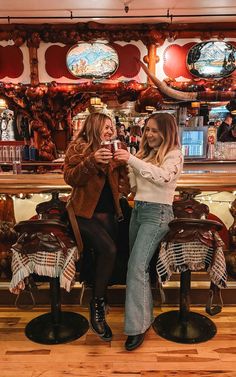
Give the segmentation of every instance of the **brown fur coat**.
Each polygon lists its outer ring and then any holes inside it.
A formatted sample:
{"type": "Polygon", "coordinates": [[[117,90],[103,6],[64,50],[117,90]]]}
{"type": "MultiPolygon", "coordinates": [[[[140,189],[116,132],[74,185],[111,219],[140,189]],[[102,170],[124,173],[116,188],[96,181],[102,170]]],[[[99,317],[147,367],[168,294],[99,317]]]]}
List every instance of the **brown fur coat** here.
{"type": "Polygon", "coordinates": [[[126,164],[112,160],[108,165],[97,163],[94,157],[94,152],[87,150],[84,154],[84,150],[86,146],[85,142],[74,141],[69,146],[65,157],[64,172],[64,178],[66,183],[72,186],[71,201],[75,214],[82,217],[88,218],[92,217],[102,191],[107,174],[114,200],[114,205],[118,219],[122,217],[122,213],[119,202],[121,194],[127,195],[130,191],[129,183],[126,164]]]}

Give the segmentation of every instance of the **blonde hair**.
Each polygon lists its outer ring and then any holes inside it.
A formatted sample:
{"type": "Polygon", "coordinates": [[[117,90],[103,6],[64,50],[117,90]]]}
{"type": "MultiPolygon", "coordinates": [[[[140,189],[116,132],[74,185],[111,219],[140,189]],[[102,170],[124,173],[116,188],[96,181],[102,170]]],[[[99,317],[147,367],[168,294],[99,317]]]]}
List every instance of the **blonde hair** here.
{"type": "Polygon", "coordinates": [[[100,136],[103,128],[104,127],[107,120],[110,120],[112,125],[112,121],[111,117],[103,113],[93,113],[89,115],[88,115],[76,139],[77,142],[86,142],[86,146],[84,150],[84,152],[90,148],[94,151],[95,151],[100,148],[101,140],[100,136]]]}
{"type": "Polygon", "coordinates": [[[149,158],[148,161],[154,164],[161,165],[167,153],[172,150],[180,148],[180,144],[178,132],[178,128],[175,117],[168,113],[154,113],[147,119],[142,138],[140,143],[140,147],[139,151],[136,155],[137,158],[143,159],[148,157],[153,149],[148,144],[146,134],[146,128],[150,119],[153,119],[157,125],[158,131],[162,139],[162,141],[155,154],[150,156],[150,160],[149,158]]]}

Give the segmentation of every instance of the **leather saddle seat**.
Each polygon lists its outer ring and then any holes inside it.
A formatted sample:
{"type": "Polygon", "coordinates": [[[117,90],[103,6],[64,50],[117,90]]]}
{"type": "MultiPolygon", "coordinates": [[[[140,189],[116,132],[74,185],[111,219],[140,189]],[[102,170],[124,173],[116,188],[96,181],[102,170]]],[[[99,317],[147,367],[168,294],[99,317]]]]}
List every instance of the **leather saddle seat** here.
{"type": "Polygon", "coordinates": [[[51,219],[50,218],[46,219],[34,219],[25,221],[21,221],[14,226],[14,230],[19,234],[17,241],[13,246],[14,250],[24,254],[30,254],[41,251],[50,252],[55,252],[62,248],[65,253],[67,249],[72,247],[75,245],[74,240],[70,237],[68,233],[66,224],[55,218],[51,219]]]}
{"type": "Polygon", "coordinates": [[[13,267],[12,292],[17,293],[17,289],[24,289],[23,280],[28,274],[33,273],[45,276],[49,278],[50,288],[51,312],[47,313],[35,318],[26,325],[25,332],[26,336],[31,340],[41,344],[56,344],[68,342],[76,339],[85,334],[89,327],[87,319],[83,316],[77,313],[61,311],[61,287],[69,291],[72,285],[75,273],[75,263],[78,258],[78,251],[74,240],[69,233],[67,224],[61,220],[65,213],[65,203],[60,200],[58,192],[52,192],[52,200],[36,205],[36,211],[39,217],[17,223],[14,228],[18,235],[16,243],[12,246],[13,256],[12,269],[13,267]]]}

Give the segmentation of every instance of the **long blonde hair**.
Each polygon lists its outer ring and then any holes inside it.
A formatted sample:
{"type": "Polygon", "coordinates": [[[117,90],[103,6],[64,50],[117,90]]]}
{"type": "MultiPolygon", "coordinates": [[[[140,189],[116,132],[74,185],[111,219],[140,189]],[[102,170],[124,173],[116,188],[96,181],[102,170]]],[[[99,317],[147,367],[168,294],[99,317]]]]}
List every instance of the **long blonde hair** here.
{"type": "Polygon", "coordinates": [[[140,147],[139,151],[135,156],[141,159],[147,158],[150,155],[150,159],[147,160],[150,162],[159,165],[161,165],[165,156],[169,151],[180,148],[180,144],[178,132],[178,128],[175,117],[168,113],[154,113],[147,119],[142,138],[140,143],[140,147]],[[159,133],[162,139],[162,141],[155,154],[150,154],[153,149],[148,144],[146,134],[146,129],[149,119],[153,119],[156,123],[159,133]]]}
{"type": "Polygon", "coordinates": [[[100,136],[106,121],[110,120],[112,124],[112,120],[107,114],[101,113],[93,113],[89,115],[88,115],[76,139],[77,143],[84,142],[87,144],[84,150],[84,152],[89,149],[95,151],[100,148],[101,140],[100,136]]]}

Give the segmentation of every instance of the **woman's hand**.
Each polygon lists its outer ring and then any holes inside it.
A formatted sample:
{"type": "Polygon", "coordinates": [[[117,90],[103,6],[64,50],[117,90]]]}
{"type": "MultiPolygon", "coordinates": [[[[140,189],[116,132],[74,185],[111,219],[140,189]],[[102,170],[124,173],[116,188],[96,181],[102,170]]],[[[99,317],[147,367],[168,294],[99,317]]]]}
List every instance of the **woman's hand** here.
{"type": "Polygon", "coordinates": [[[129,159],[130,155],[130,152],[128,150],[122,149],[117,149],[119,150],[115,151],[114,155],[114,159],[118,161],[123,161],[127,163],[129,159]]]}
{"type": "Polygon", "coordinates": [[[100,148],[94,153],[94,157],[97,163],[108,164],[109,162],[113,157],[113,156],[110,150],[106,148],[100,148]]]}

